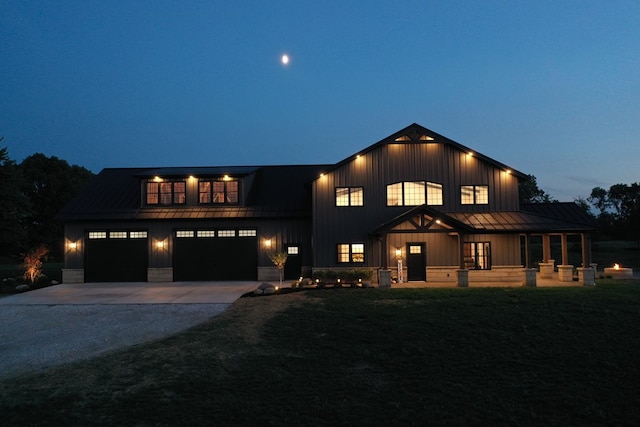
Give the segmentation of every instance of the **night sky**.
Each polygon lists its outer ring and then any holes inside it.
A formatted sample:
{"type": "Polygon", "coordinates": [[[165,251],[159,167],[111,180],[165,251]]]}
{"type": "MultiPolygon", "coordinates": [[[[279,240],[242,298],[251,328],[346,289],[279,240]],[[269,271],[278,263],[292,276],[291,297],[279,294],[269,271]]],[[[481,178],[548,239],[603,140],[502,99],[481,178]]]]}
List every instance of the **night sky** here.
{"type": "Polygon", "coordinates": [[[415,122],[538,179],[538,186],[562,202],[589,195],[593,187],[640,181],[640,1],[514,1],[184,1],[25,1],[1,0],[0,5],[0,134],[11,158],[19,162],[35,152],[55,156],[97,172],[106,167],[168,166],[211,166],[334,163],[415,122]],[[281,63],[282,54],[290,55],[289,64],[281,63]]]}

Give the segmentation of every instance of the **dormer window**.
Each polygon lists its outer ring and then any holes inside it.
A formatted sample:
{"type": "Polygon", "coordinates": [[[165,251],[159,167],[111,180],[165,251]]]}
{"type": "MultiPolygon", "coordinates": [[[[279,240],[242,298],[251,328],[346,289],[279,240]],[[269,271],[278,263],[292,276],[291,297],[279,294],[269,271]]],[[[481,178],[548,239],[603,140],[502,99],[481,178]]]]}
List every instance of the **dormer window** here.
{"type": "Polygon", "coordinates": [[[146,205],[161,205],[184,204],[186,203],[186,181],[159,181],[158,179],[154,179],[154,181],[146,183],[146,205]]]}
{"type": "Polygon", "coordinates": [[[239,182],[225,176],[225,180],[215,180],[199,181],[198,189],[199,193],[199,203],[204,204],[238,204],[239,200],[239,182]]]}

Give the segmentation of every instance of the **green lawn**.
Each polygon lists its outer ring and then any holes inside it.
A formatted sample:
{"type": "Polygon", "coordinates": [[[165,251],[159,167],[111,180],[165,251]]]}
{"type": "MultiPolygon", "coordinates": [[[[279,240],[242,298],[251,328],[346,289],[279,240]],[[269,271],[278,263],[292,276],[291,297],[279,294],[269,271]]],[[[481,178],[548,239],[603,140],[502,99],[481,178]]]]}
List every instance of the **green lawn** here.
{"type": "Polygon", "coordinates": [[[640,282],[598,281],[597,287],[545,288],[360,289],[312,290],[280,295],[240,299],[227,312],[207,323],[172,337],[93,360],[0,382],[0,410],[5,425],[47,424],[52,425],[316,425],[411,424],[576,425],[638,425],[640,417],[640,282]]]}

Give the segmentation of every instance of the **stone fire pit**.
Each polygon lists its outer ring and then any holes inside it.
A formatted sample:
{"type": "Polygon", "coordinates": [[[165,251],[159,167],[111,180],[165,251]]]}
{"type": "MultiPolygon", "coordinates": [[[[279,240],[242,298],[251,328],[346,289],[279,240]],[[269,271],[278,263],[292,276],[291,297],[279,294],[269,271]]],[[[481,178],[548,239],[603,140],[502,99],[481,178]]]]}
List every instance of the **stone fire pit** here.
{"type": "Polygon", "coordinates": [[[633,268],[623,268],[618,264],[614,264],[614,266],[609,268],[604,268],[604,272],[605,276],[610,276],[614,279],[629,279],[633,277],[633,268]]]}

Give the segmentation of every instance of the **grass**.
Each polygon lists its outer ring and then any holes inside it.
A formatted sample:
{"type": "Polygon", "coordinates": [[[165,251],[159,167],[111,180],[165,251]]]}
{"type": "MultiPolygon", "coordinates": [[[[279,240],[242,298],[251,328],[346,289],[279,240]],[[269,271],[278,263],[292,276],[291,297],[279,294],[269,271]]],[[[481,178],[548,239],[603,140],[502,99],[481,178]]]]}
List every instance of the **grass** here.
{"type": "Polygon", "coordinates": [[[540,288],[364,289],[312,290],[272,296],[240,299],[224,314],[178,335],[95,359],[0,382],[0,409],[4,424],[93,425],[290,425],[417,425],[431,424],[558,425],[628,425],[640,423],[640,282],[599,281],[597,287],[540,288]]]}

